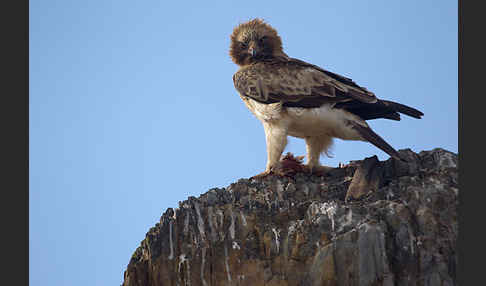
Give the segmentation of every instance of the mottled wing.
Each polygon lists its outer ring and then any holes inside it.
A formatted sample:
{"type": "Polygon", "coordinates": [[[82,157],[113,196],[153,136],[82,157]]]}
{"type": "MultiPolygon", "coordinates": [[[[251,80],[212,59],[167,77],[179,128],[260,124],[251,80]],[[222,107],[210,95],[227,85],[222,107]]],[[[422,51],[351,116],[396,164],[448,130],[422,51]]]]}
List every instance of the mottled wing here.
{"type": "Polygon", "coordinates": [[[338,90],[341,92],[347,93],[347,96],[362,102],[371,103],[377,102],[376,96],[365,88],[358,85],[351,79],[335,73],[326,70],[320,67],[303,61],[298,59],[293,58],[289,58],[289,62],[295,65],[302,67],[309,67],[321,72],[330,77],[336,82],[340,82],[338,83],[346,88],[338,90]]]}
{"type": "Polygon", "coordinates": [[[234,84],[240,95],[248,97],[260,102],[269,104],[282,101],[284,107],[296,107],[313,108],[328,103],[333,103],[335,108],[343,109],[356,115],[366,120],[381,118],[400,120],[400,113],[416,118],[421,118],[422,112],[411,107],[391,101],[379,100],[373,93],[358,85],[350,79],[297,59],[287,58],[283,60],[274,60],[264,61],[241,69],[233,76],[234,84]]]}
{"type": "Polygon", "coordinates": [[[344,78],[340,79],[324,72],[317,67],[300,61],[295,61],[292,59],[288,61],[266,62],[259,63],[242,69],[235,74],[233,78],[235,86],[238,91],[241,95],[246,96],[263,103],[268,103],[283,102],[286,106],[316,107],[328,102],[345,102],[355,99],[364,102],[376,102],[376,98],[373,94],[358,86],[348,79],[344,78]]]}
{"type": "MultiPolygon", "coordinates": [[[[358,85],[349,78],[342,76],[319,67],[291,57],[288,62],[303,67],[310,67],[325,74],[341,84],[347,89],[336,89],[336,97],[341,97],[334,106],[334,108],[340,108],[352,113],[366,120],[381,118],[396,120],[400,120],[400,113],[419,119],[424,115],[422,112],[414,108],[398,103],[390,101],[378,99],[372,92],[370,92],[365,88],[358,85]]],[[[299,106],[297,105],[293,105],[287,104],[287,106],[299,106]]]]}

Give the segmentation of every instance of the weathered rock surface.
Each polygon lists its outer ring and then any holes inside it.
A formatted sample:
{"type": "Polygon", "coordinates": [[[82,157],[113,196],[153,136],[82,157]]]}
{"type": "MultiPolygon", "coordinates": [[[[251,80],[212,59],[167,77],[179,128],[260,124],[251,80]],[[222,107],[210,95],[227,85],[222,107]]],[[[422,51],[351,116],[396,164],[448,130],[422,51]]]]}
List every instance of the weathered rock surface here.
{"type": "Polygon", "coordinates": [[[456,242],[458,234],[457,212],[458,202],[458,160],[456,154],[440,149],[415,153],[408,149],[399,151],[410,161],[406,163],[392,159],[380,161],[373,157],[334,169],[323,177],[299,172],[290,176],[271,176],[261,179],[242,179],[224,189],[212,189],[198,198],[192,197],[180,203],[177,210],[169,208],[154,227],[150,229],[130,260],[124,276],[124,286],[161,285],[399,285],[456,285],[456,271],[457,261],[456,242]]]}

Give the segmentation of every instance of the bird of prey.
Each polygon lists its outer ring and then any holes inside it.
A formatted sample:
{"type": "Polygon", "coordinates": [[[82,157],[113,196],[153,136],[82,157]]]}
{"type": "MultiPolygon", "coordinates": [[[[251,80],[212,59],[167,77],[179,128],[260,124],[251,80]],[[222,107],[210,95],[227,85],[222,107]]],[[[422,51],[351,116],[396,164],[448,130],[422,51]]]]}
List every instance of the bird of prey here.
{"type": "Polygon", "coordinates": [[[301,60],[289,57],[283,50],[281,39],[276,30],[262,20],[257,18],[240,24],[235,27],[231,35],[230,54],[232,61],[238,65],[239,69],[233,76],[234,85],[241,98],[252,113],[262,122],[265,133],[267,149],[267,163],[265,171],[257,176],[267,175],[275,168],[287,143],[287,135],[305,139],[307,155],[307,168],[312,172],[324,172],[330,168],[319,164],[320,153],[327,153],[334,137],[346,140],[356,140],[369,142],[396,159],[402,160],[398,152],[370,128],[366,120],[381,118],[400,120],[400,113],[419,119],[424,114],[420,111],[402,104],[377,98],[374,94],[350,79],[301,60]]]}

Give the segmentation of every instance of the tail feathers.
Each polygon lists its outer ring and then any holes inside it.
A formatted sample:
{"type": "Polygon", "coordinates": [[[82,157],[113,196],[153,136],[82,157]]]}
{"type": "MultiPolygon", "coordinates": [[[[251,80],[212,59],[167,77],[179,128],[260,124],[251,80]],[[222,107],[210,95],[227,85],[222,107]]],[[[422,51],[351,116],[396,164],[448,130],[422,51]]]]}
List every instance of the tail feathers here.
{"type": "Polygon", "coordinates": [[[383,118],[400,121],[400,113],[419,119],[424,115],[421,111],[405,105],[398,103],[390,101],[383,100],[379,100],[375,103],[364,103],[355,99],[350,101],[342,101],[335,104],[333,108],[343,109],[358,116],[364,120],[370,120],[374,119],[383,118]]]}
{"type": "Polygon", "coordinates": [[[355,130],[366,140],[383,151],[385,152],[392,157],[401,161],[406,162],[406,160],[402,158],[398,152],[382,138],[371,129],[371,128],[363,126],[357,123],[352,121],[348,121],[348,122],[352,127],[355,130]]]}
{"type": "Polygon", "coordinates": [[[382,100],[381,100],[383,103],[391,108],[396,111],[415,118],[420,119],[424,114],[420,111],[411,107],[398,103],[390,101],[382,100]]]}
{"type": "Polygon", "coordinates": [[[383,118],[399,121],[401,120],[400,115],[398,112],[392,112],[394,113],[385,114],[380,117],[383,118]]]}

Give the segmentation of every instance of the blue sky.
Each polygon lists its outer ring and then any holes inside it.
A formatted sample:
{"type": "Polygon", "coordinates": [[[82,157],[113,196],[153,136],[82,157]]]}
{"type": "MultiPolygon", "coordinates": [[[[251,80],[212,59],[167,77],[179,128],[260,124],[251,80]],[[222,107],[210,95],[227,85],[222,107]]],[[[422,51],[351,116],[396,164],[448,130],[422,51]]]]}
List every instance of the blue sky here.
{"type": "MultiPolygon", "coordinates": [[[[457,111],[457,1],[192,1],[108,1],[30,0],[30,198],[29,217],[30,285],[120,285],[129,259],[150,227],[155,225],[164,211],[190,196],[197,196],[213,187],[224,187],[240,178],[249,177],[264,170],[266,157],[263,127],[244,106],[233,87],[232,76],[237,69],[228,56],[229,36],[234,26],[253,17],[262,17],[279,31],[287,54],[351,78],[381,98],[407,104],[424,112],[425,116],[420,120],[402,116],[402,121],[379,120],[369,121],[371,127],[397,149],[411,148],[415,152],[441,147],[454,152],[458,152],[457,111]]],[[[321,157],[321,162],[331,166],[376,155],[383,161],[390,157],[369,143],[335,140],[332,158],[321,157]]],[[[286,150],[298,155],[305,154],[305,145],[301,139],[290,139],[286,150]]]]}

